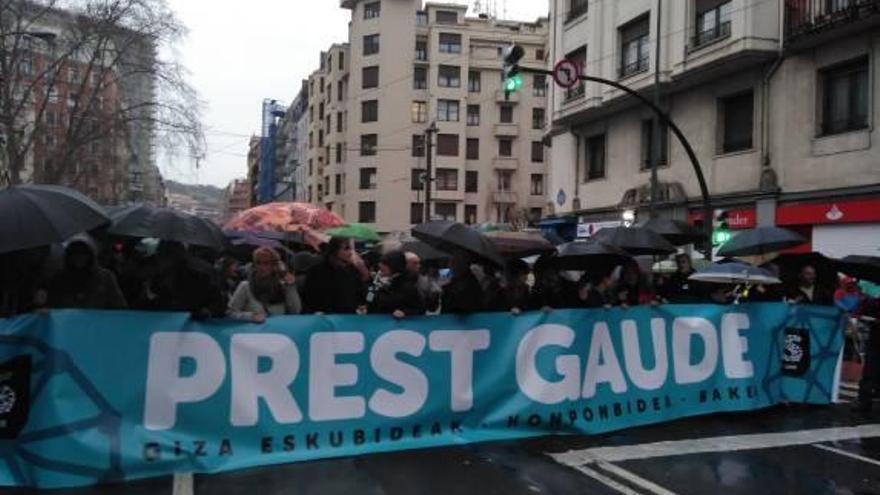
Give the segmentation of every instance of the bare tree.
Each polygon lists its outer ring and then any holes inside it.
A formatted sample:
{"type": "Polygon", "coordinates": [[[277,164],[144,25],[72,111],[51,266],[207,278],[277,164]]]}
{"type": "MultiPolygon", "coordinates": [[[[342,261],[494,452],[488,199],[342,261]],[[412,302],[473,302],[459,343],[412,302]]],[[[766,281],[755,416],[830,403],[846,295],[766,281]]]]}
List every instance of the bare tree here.
{"type": "Polygon", "coordinates": [[[0,4],[0,135],[3,139],[0,164],[7,183],[16,184],[30,179],[37,182],[81,185],[82,178],[111,173],[114,181],[127,181],[132,166],[152,163],[156,149],[185,150],[193,156],[200,155],[204,147],[203,130],[200,121],[201,104],[195,91],[187,82],[185,69],[174,60],[167,60],[159,54],[170,53],[185,34],[185,29],[163,0],[3,0],[0,4]],[[28,169],[33,171],[32,177],[25,176],[28,169]]]}

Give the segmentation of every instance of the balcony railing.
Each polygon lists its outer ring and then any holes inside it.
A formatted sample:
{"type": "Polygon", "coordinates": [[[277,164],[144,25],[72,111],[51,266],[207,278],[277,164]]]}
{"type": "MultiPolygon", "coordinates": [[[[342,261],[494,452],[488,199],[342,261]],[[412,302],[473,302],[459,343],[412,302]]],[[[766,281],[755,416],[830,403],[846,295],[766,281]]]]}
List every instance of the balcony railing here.
{"type": "Polygon", "coordinates": [[[785,15],[785,33],[787,39],[818,33],[843,25],[880,15],[880,0],[787,0],[785,15]]]}
{"type": "Polygon", "coordinates": [[[711,29],[698,31],[692,38],[690,49],[695,50],[703,47],[730,36],[731,34],[731,23],[729,21],[718,24],[711,29]]]}
{"type": "Polygon", "coordinates": [[[585,95],[585,84],[581,83],[574,87],[565,91],[565,98],[564,103],[569,103],[578,99],[585,95]]]}
{"type": "Polygon", "coordinates": [[[624,65],[619,68],[619,78],[625,78],[640,73],[645,72],[649,70],[649,58],[643,57],[624,65]]]}

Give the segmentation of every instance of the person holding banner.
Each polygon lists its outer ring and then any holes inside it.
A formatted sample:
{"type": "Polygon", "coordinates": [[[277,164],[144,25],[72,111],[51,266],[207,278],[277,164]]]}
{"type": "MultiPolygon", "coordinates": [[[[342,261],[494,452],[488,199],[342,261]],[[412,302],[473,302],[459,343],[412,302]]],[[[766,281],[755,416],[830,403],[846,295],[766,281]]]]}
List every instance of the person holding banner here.
{"type": "Polygon", "coordinates": [[[872,411],[874,391],[880,384],[880,321],[880,298],[866,299],[859,309],[862,321],[869,323],[870,332],[865,355],[865,361],[861,379],[859,383],[858,400],[854,408],[855,412],[866,414],[872,411]]]}
{"type": "Polygon", "coordinates": [[[251,272],[247,279],[239,284],[231,298],[229,306],[228,316],[234,319],[244,320],[260,323],[264,322],[267,316],[298,314],[302,312],[302,304],[295,283],[295,277],[288,272],[279,255],[273,248],[261,247],[254,251],[252,257],[253,263],[251,272]]]}
{"type": "Polygon", "coordinates": [[[451,263],[452,277],[448,284],[443,289],[441,308],[442,314],[468,314],[482,311],[484,303],[483,291],[479,282],[473,273],[470,266],[472,262],[468,253],[462,250],[457,250],[453,255],[451,263]]]}
{"type": "Polygon", "coordinates": [[[373,300],[368,300],[370,313],[389,314],[398,319],[408,316],[413,316],[424,314],[424,309],[420,295],[414,279],[409,275],[405,253],[399,251],[393,251],[383,255],[379,262],[379,278],[370,294],[373,300]]]}
{"type": "Polygon", "coordinates": [[[322,246],[324,256],[322,261],[309,270],[303,293],[306,312],[310,313],[331,314],[353,314],[363,309],[365,305],[365,285],[362,276],[362,272],[355,266],[353,245],[350,239],[335,237],[322,246]]]}

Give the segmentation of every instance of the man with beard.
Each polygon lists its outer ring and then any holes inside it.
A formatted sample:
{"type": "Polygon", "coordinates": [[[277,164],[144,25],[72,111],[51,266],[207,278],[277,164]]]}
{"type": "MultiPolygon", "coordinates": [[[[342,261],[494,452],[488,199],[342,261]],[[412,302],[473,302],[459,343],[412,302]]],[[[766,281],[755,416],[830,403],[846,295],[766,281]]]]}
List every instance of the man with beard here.
{"type": "Polygon", "coordinates": [[[253,263],[251,272],[247,279],[239,284],[230,301],[229,308],[229,316],[236,319],[252,321],[256,323],[263,323],[267,316],[298,314],[302,312],[302,304],[296,286],[294,276],[286,270],[277,252],[270,248],[263,247],[254,251],[252,259],[253,263]]]}
{"type": "Polygon", "coordinates": [[[76,237],[67,243],[63,270],[50,281],[48,292],[48,304],[50,308],[103,309],[126,309],[127,303],[112,272],[99,266],[97,262],[97,249],[91,239],[84,235],[76,237]]]}

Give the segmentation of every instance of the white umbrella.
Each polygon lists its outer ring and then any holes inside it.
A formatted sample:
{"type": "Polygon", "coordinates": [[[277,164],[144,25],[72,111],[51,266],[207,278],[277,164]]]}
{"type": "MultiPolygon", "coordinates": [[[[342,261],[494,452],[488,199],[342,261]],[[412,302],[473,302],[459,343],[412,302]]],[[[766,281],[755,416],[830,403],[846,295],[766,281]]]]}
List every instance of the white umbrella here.
{"type": "Polygon", "coordinates": [[[701,282],[732,285],[736,284],[757,285],[757,284],[768,285],[780,284],[781,280],[771,274],[769,271],[743,263],[735,262],[728,263],[715,263],[695,273],[689,277],[689,280],[701,282]]]}

